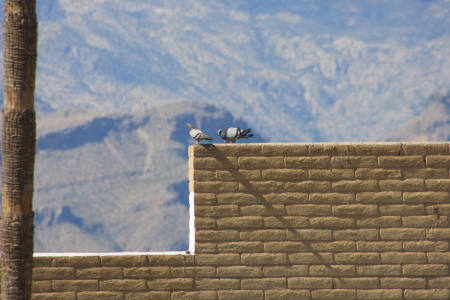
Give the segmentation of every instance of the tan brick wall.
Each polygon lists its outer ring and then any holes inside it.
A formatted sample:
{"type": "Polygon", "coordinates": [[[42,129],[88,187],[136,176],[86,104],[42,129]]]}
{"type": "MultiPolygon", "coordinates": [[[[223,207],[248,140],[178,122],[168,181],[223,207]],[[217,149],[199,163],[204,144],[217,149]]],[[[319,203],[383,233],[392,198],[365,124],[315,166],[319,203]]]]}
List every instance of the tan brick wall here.
{"type": "Polygon", "coordinates": [[[450,299],[449,252],[450,227],[448,217],[450,213],[449,143],[367,143],[341,144],[328,143],[324,144],[255,144],[190,146],[189,151],[189,169],[190,189],[195,195],[196,253],[183,255],[130,255],[75,257],[60,256],[35,258],[33,299],[171,299],[395,299],[450,299]]]}

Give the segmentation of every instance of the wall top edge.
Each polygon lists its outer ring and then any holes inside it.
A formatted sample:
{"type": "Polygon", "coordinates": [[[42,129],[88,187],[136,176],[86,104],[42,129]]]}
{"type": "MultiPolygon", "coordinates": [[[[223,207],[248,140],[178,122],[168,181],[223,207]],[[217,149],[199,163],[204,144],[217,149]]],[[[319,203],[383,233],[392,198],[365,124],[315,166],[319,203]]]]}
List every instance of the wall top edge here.
{"type": "Polygon", "coordinates": [[[153,255],[186,255],[184,256],[192,255],[194,254],[187,254],[186,251],[168,251],[166,252],[122,252],[100,253],[35,253],[34,252],[33,257],[76,257],[99,256],[132,256],[153,255]]]}
{"type": "Polygon", "coordinates": [[[314,145],[343,145],[347,146],[347,145],[351,146],[360,145],[394,145],[434,145],[438,144],[441,145],[443,144],[450,145],[450,141],[442,141],[440,142],[298,142],[276,143],[219,143],[215,143],[195,145],[191,145],[192,148],[205,146],[209,146],[213,145],[217,147],[227,147],[250,146],[262,146],[266,145],[275,146],[294,146],[299,145],[297,146],[314,145]]]}

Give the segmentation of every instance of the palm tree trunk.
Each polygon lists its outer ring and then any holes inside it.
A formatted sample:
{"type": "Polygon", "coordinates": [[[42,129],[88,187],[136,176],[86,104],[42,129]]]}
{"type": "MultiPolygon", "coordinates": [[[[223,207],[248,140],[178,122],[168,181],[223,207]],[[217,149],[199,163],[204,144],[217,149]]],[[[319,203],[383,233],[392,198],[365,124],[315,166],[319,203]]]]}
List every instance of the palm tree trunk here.
{"type": "Polygon", "coordinates": [[[34,97],[37,51],[37,33],[36,0],[5,0],[5,13],[3,25],[4,43],[4,98],[2,146],[2,211],[1,252],[2,270],[1,274],[2,300],[31,299],[31,287],[33,259],[34,215],[32,207],[33,187],[36,141],[36,126],[34,106],[34,97]]]}

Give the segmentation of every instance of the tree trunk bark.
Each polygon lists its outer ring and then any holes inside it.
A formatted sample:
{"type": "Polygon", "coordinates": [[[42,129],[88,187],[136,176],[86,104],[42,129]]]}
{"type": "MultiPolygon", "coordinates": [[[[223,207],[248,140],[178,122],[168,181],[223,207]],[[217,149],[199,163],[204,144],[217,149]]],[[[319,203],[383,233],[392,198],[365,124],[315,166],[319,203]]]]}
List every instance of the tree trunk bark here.
{"type": "Polygon", "coordinates": [[[5,0],[5,14],[3,24],[4,44],[4,96],[5,101],[3,113],[2,156],[2,217],[1,246],[2,276],[1,280],[2,296],[3,300],[31,299],[31,290],[34,242],[34,213],[32,207],[36,142],[36,127],[34,105],[34,97],[37,51],[37,33],[36,0],[5,0]]]}

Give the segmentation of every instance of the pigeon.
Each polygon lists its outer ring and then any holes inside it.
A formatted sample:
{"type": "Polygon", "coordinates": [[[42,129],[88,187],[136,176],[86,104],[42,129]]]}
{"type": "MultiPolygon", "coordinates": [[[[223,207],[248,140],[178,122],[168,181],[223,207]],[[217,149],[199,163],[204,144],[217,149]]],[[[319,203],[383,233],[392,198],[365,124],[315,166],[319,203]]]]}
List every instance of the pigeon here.
{"type": "Polygon", "coordinates": [[[194,145],[198,145],[200,141],[205,140],[212,140],[214,139],[205,134],[200,130],[199,129],[195,129],[191,124],[187,124],[186,127],[190,129],[190,136],[197,141],[194,145]]]}
{"type": "Polygon", "coordinates": [[[227,141],[225,143],[231,142],[234,143],[238,140],[243,138],[247,139],[254,136],[253,134],[250,134],[251,128],[243,130],[240,128],[235,127],[231,127],[227,129],[221,129],[218,131],[218,135],[223,139],[227,141]]]}

